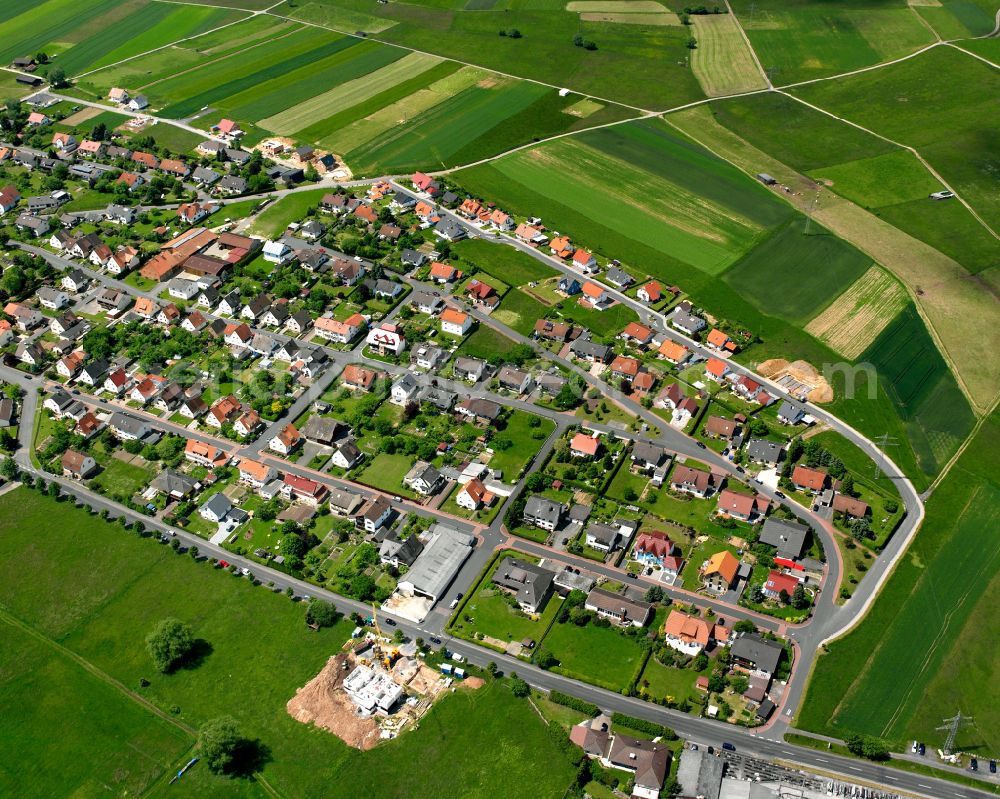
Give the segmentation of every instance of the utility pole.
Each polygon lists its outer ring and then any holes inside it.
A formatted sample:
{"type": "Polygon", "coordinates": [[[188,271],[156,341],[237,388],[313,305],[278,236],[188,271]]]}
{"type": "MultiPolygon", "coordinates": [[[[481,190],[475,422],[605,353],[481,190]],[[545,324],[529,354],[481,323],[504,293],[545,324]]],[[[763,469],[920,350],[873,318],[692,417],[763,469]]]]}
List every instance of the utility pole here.
{"type": "Polygon", "coordinates": [[[955,717],[948,719],[944,719],[944,725],[935,729],[948,732],[943,750],[946,755],[951,755],[953,751],[955,740],[960,728],[964,724],[973,722],[973,717],[963,716],[960,709],[955,717]]]}
{"type": "MultiPolygon", "coordinates": [[[[887,432],[878,437],[875,441],[878,449],[883,452],[887,447],[898,446],[898,442],[895,441],[895,437],[888,434],[887,432]]],[[[876,481],[881,477],[881,470],[879,462],[875,460],[875,469],[874,476],[876,481]]]]}
{"type": "Polygon", "coordinates": [[[821,188],[818,186],[814,197],[811,203],[807,216],[807,221],[804,230],[804,235],[809,235],[811,227],[812,218],[820,199],[820,194],[821,188]]]}

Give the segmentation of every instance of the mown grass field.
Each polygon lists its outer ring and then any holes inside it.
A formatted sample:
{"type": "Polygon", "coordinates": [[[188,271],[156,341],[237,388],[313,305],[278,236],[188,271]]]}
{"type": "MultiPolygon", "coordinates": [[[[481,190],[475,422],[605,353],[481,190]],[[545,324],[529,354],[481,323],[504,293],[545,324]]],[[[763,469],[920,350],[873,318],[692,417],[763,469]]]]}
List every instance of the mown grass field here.
{"type": "Polygon", "coordinates": [[[597,627],[591,624],[579,627],[571,623],[557,624],[552,626],[540,645],[544,649],[551,652],[561,662],[553,670],[618,692],[627,687],[634,676],[643,656],[643,651],[635,638],[625,636],[618,629],[597,627]]]}
{"type": "Polygon", "coordinates": [[[912,304],[908,305],[859,358],[861,363],[871,363],[877,370],[881,385],[904,421],[919,462],[925,474],[935,474],[971,430],[975,417],[912,304]]]}
{"type": "Polygon", "coordinates": [[[909,299],[903,286],[884,270],[874,265],[806,325],[805,330],[818,338],[849,359],[856,359],[897,316],[907,304],[909,299]]]}
{"type": "Polygon", "coordinates": [[[892,66],[843,79],[792,89],[793,93],[816,105],[892,139],[916,148],[984,218],[996,220],[1000,215],[1000,194],[996,190],[995,164],[1000,150],[988,122],[1000,113],[1000,72],[973,57],[949,47],[940,47],[892,66]]]}
{"type": "Polygon", "coordinates": [[[110,20],[98,18],[94,23],[100,23],[100,28],[74,44],[66,51],[59,54],[58,64],[71,76],[123,60],[188,37],[192,37],[246,17],[246,13],[242,11],[205,7],[180,8],[166,3],[149,2],[145,0],[132,0],[121,5],[130,13],[120,19],[110,20]]]}
{"type": "Polygon", "coordinates": [[[464,239],[452,245],[452,251],[461,258],[475,265],[484,272],[513,286],[523,286],[530,282],[540,282],[560,274],[553,268],[549,267],[528,255],[513,248],[498,247],[496,244],[478,239],[464,239]]]}
{"type": "MultiPolygon", "coordinates": [[[[943,39],[963,39],[970,36],[981,37],[993,32],[995,24],[996,5],[990,0],[941,0],[938,2],[915,5],[915,10],[943,39]]],[[[964,47],[969,42],[963,42],[964,47]]]]}
{"type": "Polygon", "coordinates": [[[992,455],[1000,445],[1000,420],[994,415],[983,427],[959,461],[926,503],[927,516],[917,537],[896,568],[868,616],[852,633],[830,645],[828,654],[820,657],[796,723],[800,727],[843,737],[851,731],[883,735],[899,746],[914,738],[932,743],[943,740],[936,728],[959,709],[976,718],[976,724],[962,728],[955,746],[960,750],[993,753],[1000,747],[1000,705],[995,700],[1000,687],[995,667],[996,614],[991,610],[1000,596],[1000,553],[991,537],[1000,522],[1000,475],[992,455]]]}
{"type": "Polygon", "coordinates": [[[488,8],[432,1],[377,6],[363,0],[310,0],[282,5],[275,12],[346,31],[365,30],[377,38],[522,77],[531,78],[586,94],[647,109],[662,109],[701,98],[703,94],[692,72],[686,66],[688,29],[678,24],[658,25],[674,15],[658,14],[640,24],[584,19],[580,13],[566,10],[563,2],[503,4],[488,8]],[[572,45],[576,32],[598,45],[593,51],[572,45]],[[500,37],[499,30],[519,30],[522,38],[500,37]]]}
{"type": "Polygon", "coordinates": [[[712,97],[765,88],[766,82],[758,67],[734,17],[729,14],[695,15],[691,17],[693,33],[697,40],[698,47],[691,52],[691,67],[706,94],[712,97]]]}
{"type": "Polygon", "coordinates": [[[325,189],[316,189],[287,194],[271,204],[258,215],[251,226],[251,231],[259,236],[274,237],[280,235],[290,223],[300,221],[304,219],[309,209],[318,207],[323,195],[329,192],[325,189]]]}
{"type": "MultiPolygon", "coordinates": [[[[262,775],[274,792],[291,796],[432,796],[450,794],[486,799],[501,779],[509,796],[561,795],[572,779],[574,769],[557,750],[534,711],[499,684],[448,696],[421,721],[421,728],[365,754],[347,747],[332,735],[295,721],[284,711],[288,698],[320,669],[350,633],[348,622],[316,633],[304,626],[302,606],[124,531],[53,500],[21,489],[0,498],[0,605],[44,640],[4,632],[5,679],[0,700],[20,722],[6,740],[9,759],[0,786],[15,785],[12,795],[40,795],[42,783],[55,795],[68,795],[86,785],[138,792],[152,783],[154,795],[166,794],[166,779],[188,759],[193,736],[175,736],[168,724],[64,657],[53,661],[53,640],[179,721],[194,728],[217,715],[233,714],[246,736],[258,739],[268,752],[262,775]],[[169,614],[187,621],[211,649],[198,666],[165,676],[154,673],[143,640],[151,626],[169,614]],[[548,765],[543,775],[534,766],[540,759],[548,765]],[[151,685],[138,687],[143,676],[151,685]]],[[[168,790],[171,797],[262,796],[265,791],[254,783],[215,777],[199,764],[168,790]]]]}
{"type": "Polygon", "coordinates": [[[479,358],[485,360],[496,359],[500,358],[515,346],[515,342],[493,328],[482,324],[468,336],[457,351],[459,356],[479,358]]]}
{"type": "Polygon", "coordinates": [[[917,200],[927,202],[929,194],[944,189],[941,183],[907,150],[897,149],[885,154],[847,162],[810,171],[810,175],[823,181],[837,193],[865,208],[878,208],[917,200]]]}
{"type": "Polygon", "coordinates": [[[612,228],[618,236],[711,274],[719,273],[741,256],[765,227],[779,223],[790,215],[789,210],[730,166],[658,124],[643,122],[596,130],[520,152],[464,174],[491,173],[502,177],[508,190],[487,195],[511,198],[516,207],[562,227],[564,207],[593,226],[595,242],[598,230],[612,228]],[[530,212],[517,198],[525,196],[533,198],[530,212]]]}
{"type": "Polygon", "coordinates": [[[725,280],[745,297],[756,304],[764,311],[803,325],[833,297],[839,294],[865,272],[871,265],[871,259],[814,222],[797,217],[754,249],[725,274],[725,280]],[[822,268],[803,268],[807,263],[822,264],[822,268]]]}
{"type": "Polygon", "coordinates": [[[771,70],[776,85],[827,76],[875,64],[905,55],[934,41],[932,34],[903,3],[886,0],[859,0],[833,5],[815,0],[794,0],[790,2],[738,0],[732,5],[765,69],[771,70]]]}

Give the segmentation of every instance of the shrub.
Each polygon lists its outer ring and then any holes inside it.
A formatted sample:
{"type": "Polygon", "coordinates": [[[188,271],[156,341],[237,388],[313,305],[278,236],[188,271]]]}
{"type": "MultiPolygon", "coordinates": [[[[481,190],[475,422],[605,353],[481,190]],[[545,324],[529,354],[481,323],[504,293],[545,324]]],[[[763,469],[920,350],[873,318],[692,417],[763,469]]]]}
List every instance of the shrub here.
{"type": "Polygon", "coordinates": [[[591,717],[596,716],[599,712],[598,706],[559,691],[554,690],[549,693],[550,701],[570,708],[586,714],[591,717]]]}

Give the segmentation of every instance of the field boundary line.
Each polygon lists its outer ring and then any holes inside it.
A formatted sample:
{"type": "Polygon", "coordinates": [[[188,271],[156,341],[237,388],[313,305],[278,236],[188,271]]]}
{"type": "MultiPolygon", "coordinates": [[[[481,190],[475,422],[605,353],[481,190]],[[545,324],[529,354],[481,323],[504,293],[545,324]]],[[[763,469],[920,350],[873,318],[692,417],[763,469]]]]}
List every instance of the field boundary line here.
{"type": "Polygon", "coordinates": [[[298,32],[302,29],[293,29],[271,39],[261,41],[236,51],[222,55],[218,57],[202,63],[187,68],[177,72],[142,85],[138,88],[142,90],[166,81],[171,80],[202,68],[243,54],[248,51],[283,39],[298,32]]]}
{"type": "Polygon", "coordinates": [[[446,175],[457,171],[480,166],[530,148],[545,144],[560,139],[588,132],[658,117],[658,112],[648,112],[639,116],[601,124],[572,131],[567,131],[514,147],[501,153],[473,162],[428,173],[433,176],[446,175]]]}
{"type": "Polygon", "coordinates": [[[937,42],[941,42],[944,41],[941,36],[933,26],[925,19],[922,16],[917,10],[916,6],[907,3],[907,7],[913,15],[915,15],[919,21],[932,35],[937,42]]]}
{"type": "Polygon", "coordinates": [[[755,50],[738,16],[734,13],[729,0],[725,0],[725,4],[729,14],[734,21],[739,32],[745,42],[758,69],[765,82],[768,89],[773,89],[773,84],[769,76],[763,67],[755,50]]]}
{"type": "Polygon", "coordinates": [[[538,79],[512,74],[471,62],[462,60],[401,44],[384,40],[375,35],[360,36],[355,32],[349,32],[334,27],[266,11],[268,16],[330,31],[361,40],[374,41],[383,45],[440,58],[467,66],[483,70],[501,76],[532,83],[561,91],[567,89],[574,94],[608,104],[613,104],[646,114],[654,114],[659,112],[610,99],[545,82],[538,79]]]}
{"type": "MultiPolygon", "coordinates": [[[[250,12],[246,9],[231,9],[237,11],[249,12],[249,16],[245,17],[198,34],[171,41],[166,44],[97,68],[73,76],[73,80],[77,80],[103,70],[111,68],[141,57],[175,46],[183,42],[193,40],[228,28],[246,21],[255,16],[260,16],[259,12],[250,12]]],[[[195,5],[202,8],[210,7],[203,4],[191,3],[173,3],[173,0],[152,0],[156,2],[184,5],[195,5]]]]}
{"type": "Polygon", "coordinates": [[[882,134],[876,132],[846,118],[839,116],[808,101],[787,92],[783,88],[779,88],[774,91],[799,102],[834,119],[863,131],[894,145],[910,151],[941,184],[954,193],[955,197],[993,237],[1000,241],[1000,236],[976,211],[959,193],[954,191],[954,187],[928,163],[916,149],[910,145],[898,142],[882,134]]]}
{"type": "Polygon", "coordinates": [[[995,69],[1000,70],[1000,65],[980,55],[966,49],[953,42],[949,41],[950,42],[945,42],[945,44],[965,54],[983,62],[995,69]]]}
{"type": "Polygon", "coordinates": [[[945,45],[944,41],[936,41],[913,52],[891,60],[845,72],[823,77],[815,78],[774,87],[777,91],[834,80],[884,68],[911,59],[939,46],[945,45]]]}
{"type": "Polygon", "coordinates": [[[967,448],[987,420],[992,414],[1000,403],[1000,398],[999,396],[987,410],[976,421],[972,430],[949,460],[942,468],[938,475],[931,483],[921,496],[922,500],[926,501],[936,489],[967,448]]]}
{"type": "Polygon", "coordinates": [[[122,683],[94,665],[78,654],[40,632],[11,614],[6,609],[0,608],[0,621],[17,628],[70,659],[90,674],[115,689],[145,709],[176,727],[191,736],[197,737],[197,731],[193,728],[168,714],[122,683]]]}

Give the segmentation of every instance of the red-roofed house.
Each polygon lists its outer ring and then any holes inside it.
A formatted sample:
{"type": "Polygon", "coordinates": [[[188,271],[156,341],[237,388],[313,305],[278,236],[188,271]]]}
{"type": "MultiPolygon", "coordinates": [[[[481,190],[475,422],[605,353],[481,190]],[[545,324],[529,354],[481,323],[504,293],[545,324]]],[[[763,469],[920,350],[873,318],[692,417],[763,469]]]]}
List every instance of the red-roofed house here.
{"type": "Polygon", "coordinates": [[[351,390],[357,390],[370,391],[378,375],[374,371],[358,366],[352,364],[345,367],[341,379],[342,384],[347,388],[351,390]]]}
{"type": "Polygon", "coordinates": [[[630,382],[634,379],[639,372],[641,362],[634,358],[622,355],[617,355],[610,365],[610,372],[616,378],[626,380],[630,382]]]}
{"type": "Polygon", "coordinates": [[[593,254],[581,249],[577,249],[572,256],[573,265],[587,275],[596,270],[597,264],[596,259],[593,254]]]}
{"type": "Polygon", "coordinates": [[[656,281],[650,281],[638,289],[637,294],[637,299],[648,304],[653,304],[660,301],[662,297],[662,286],[656,281]]]}
{"type": "Polygon", "coordinates": [[[827,472],[800,465],[797,465],[793,471],[791,481],[797,490],[817,494],[821,492],[827,487],[829,478],[827,472]]]}
{"type": "Polygon", "coordinates": [[[429,276],[435,281],[442,284],[449,283],[461,278],[462,273],[449,264],[435,262],[431,264],[429,276]]]}
{"type": "Polygon", "coordinates": [[[663,341],[659,348],[658,352],[660,357],[675,365],[679,365],[687,361],[690,357],[690,351],[684,346],[669,339],[663,341]]]}
{"type": "Polygon", "coordinates": [[[716,513],[720,515],[738,519],[749,522],[754,522],[765,516],[771,505],[766,498],[757,495],[753,496],[737,493],[729,489],[725,489],[718,495],[716,513]]]}
{"type": "Polygon", "coordinates": [[[798,579],[791,575],[782,573],[775,570],[771,570],[766,581],[763,585],[763,593],[768,597],[774,600],[780,600],[782,592],[785,592],[786,596],[790,597],[799,583],[798,579]]]}
{"type": "Polygon", "coordinates": [[[588,281],[582,286],[582,296],[579,303],[588,305],[596,310],[603,310],[613,304],[613,299],[607,291],[601,285],[588,281]]]}
{"type": "Polygon", "coordinates": [[[570,441],[570,452],[572,456],[583,458],[595,458],[600,449],[600,441],[598,437],[579,432],[575,434],[574,438],[570,441]]]}
{"type": "Polygon", "coordinates": [[[627,342],[634,342],[639,345],[644,347],[650,343],[653,337],[653,332],[650,328],[635,322],[630,322],[619,336],[627,342]]]}
{"type": "Polygon", "coordinates": [[[300,433],[294,425],[288,424],[275,436],[271,438],[268,444],[269,449],[282,455],[288,455],[298,446],[302,438],[300,433]]]}
{"type": "Polygon", "coordinates": [[[633,558],[646,565],[655,566],[662,566],[664,558],[671,555],[674,551],[675,545],[665,532],[657,531],[641,532],[636,539],[633,550],[633,558]]]}
{"type": "Polygon", "coordinates": [[[706,376],[717,382],[721,382],[729,372],[729,368],[725,362],[716,358],[709,358],[705,366],[706,376]]]}
{"type": "Polygon", "coordinates": [[[228,461],[228,455],[216,447],[200,441],[189,439],[186,444],[185,451],[185,458],[188,460],[208,468],[213,468],[225,465],[228,461]]]}
{"type": "Polygon", "coordinates": [[[442,332],[452,335],[461,336],[465,335],[472,326],[473,320],[471,316],[451,308],[446,308],[440,315],[441,328],[442,332]]]}
{"type": "Polygon", "coordinates": [[[486,489],[485,485],[478,479],[472,479],[464,485],[456,497],[456,503],[461,507],[474,511],[491,505],[495,499],[495,495],[486,489]]]}
{"type": "Polygon", "coordinates": [[[325,500],[328,490],[325,486],[311,479],[291,474],[284,474],[281,491],[287,498],[301,501],[313,506],[319,505],[325,500]]]}

